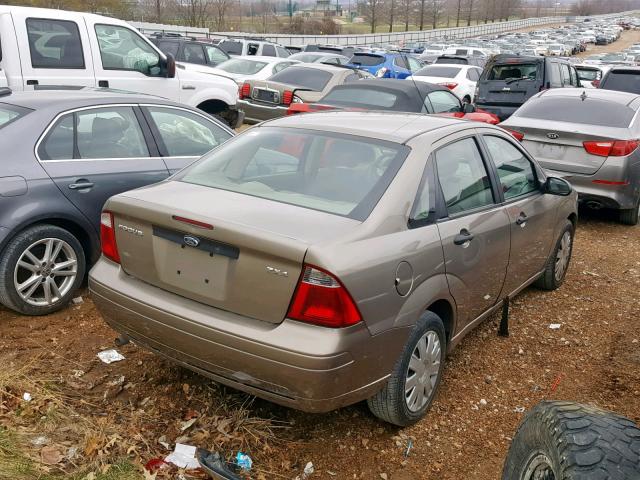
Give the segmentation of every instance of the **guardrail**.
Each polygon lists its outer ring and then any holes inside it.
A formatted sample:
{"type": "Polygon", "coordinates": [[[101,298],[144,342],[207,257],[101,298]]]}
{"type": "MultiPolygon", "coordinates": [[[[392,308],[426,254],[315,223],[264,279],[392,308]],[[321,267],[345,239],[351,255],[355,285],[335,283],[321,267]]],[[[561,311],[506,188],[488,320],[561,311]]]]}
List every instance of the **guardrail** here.
{"type": "MultiPolygon", "coordinates": [[[[403,32],[367,34],[323,35],[262,34],[231,32],[211,32],[207,29],[201,29],[135,22],[130,23],[147,35],[154,32],[173,33],[178,33],[189,36],[212,38],[230,37],[241,38],[258,38],[289,46],[299,46],[309,44],[330,44],[346,46],[351,45],[392,44],[426,41],[458,39],[497,34],[527,28],[544,25],[584,21],[585,17],[550,17],[530,18],[510,21],[481,24],[465,27],[442,28],[430,30],[403,32]]],[[[612,14],[589,17],[595,19],[605,19],[633,13],[631,11],[612,14]]]]}

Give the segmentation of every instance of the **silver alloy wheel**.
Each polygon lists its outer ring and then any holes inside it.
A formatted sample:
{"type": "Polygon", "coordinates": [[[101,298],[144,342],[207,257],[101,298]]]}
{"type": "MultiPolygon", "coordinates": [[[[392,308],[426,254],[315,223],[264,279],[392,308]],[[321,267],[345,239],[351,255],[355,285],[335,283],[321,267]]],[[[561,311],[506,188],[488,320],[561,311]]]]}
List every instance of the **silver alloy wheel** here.
{"type": "Polygon", "coordinates": [[[14,288],[22,300],[33,306],[50,306],[61,300],[72,288],[76,280],[78,261],[74,249],[66,242],[57,238],[45,238],[32,244],[21,254],[14,271],[14,288]]]}
{"type": "Polygon", "coordinates": [[[570,260],[572,239],[569,231],[565,231],[561,239],[559,248],[556,256],[554,273],[556,282],[560,282],[564,276],[570,260]]]}
{"type": "Polygon", "coordinates": [[[551,466],[551,462],[545,454],[541,453],[537,453],[531,457],[524,470],[524,474],[522,475],[521,480],[555,480],[555,475],[551,466]]]}
{"type": "Polygon", "coordinates": [[[405,384],[405,399],[408,409],[412,412],[416,412],[423,408],[428,402],[433,393],[439,375],[442,352],[440,340],[436,332],[432,331],[428,331],[421,337],[413,351],[407,370],[405,384]]]}

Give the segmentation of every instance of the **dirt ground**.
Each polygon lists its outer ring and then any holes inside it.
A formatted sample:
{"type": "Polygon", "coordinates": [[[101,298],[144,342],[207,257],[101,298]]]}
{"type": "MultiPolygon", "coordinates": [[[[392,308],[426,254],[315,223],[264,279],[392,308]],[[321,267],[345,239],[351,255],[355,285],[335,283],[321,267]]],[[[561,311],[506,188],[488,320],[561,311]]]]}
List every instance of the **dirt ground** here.
{"type": "MultiPolygon", "coordinates": [[[[310,478],[423,480],[498,479],[510,440],[525,410],[543,399],[565,399],[594,404],[640,421],[640,227],[619,226],[607,213],[582,212],[572,262],[565,286],[552,293],[529,289],[512,301],[510,338],[497,337],[497,318],[491,319],[469,334],[448,358],[441,389],[427,418],[404,431],[381,423],[361,404],[323,415],[303,414],[225,389],[129,344],[118,349],[127,359],[106,366],[95,357],[100,350],[113,347],[114,333],[103,323],[85,290],[82,303],[43,318],[28,318],[0,308],[0,478],[13,480],[74,478],[90,480],[143,479],[142,465],[168,454],[176,440],[231,455],[240,449],[253,457],[252,479],[294,479],[310,461],[316,471],[310,478]],[[22,399],[25,392],[31,393],[31,402],[22,399]],[[548,328],[553,322],[562,325],[556,330],[548,328]]],[[[623,40],[599,50],[619,50],[640,39],[640,32],[628,32],[623,40]]],[[[157,478],[178,478],[175,469],[159,471],[157,478]]]]}

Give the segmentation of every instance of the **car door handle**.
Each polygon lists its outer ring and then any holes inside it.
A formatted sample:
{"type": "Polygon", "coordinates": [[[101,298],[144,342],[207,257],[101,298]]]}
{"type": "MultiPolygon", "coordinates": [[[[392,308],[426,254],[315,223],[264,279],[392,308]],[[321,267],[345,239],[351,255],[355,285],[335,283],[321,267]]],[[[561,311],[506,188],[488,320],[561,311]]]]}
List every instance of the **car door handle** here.
{"type": "Polygon", "coordinates": [[[77,183],[69,184],[68,187],[69,189],[74,190],[88,189],[93,187],[95,183],[89,182],[79,182],[77,183]]]}
{"type": "Polygon", "coordinates": [[[467,230],[466,229],[462,229],[459,234],[454,237],[454,244],[457,245],[461,246],[464,248],[468,247],[469,243],[474,239],[474,235],[472,234],[467,230]]]}
{"type": "Polygon", "coordinates": [[[31,79],[30,80],[26,80],[26,85],[30,86],[33,85],[38,85],[40,81],[31,79]]]}
{"type": "Polygon", "coordinates": [[[109,82],[106,80],[99,80],[98,83],[98,87],[103,88],[108,88],[109,86],[109,82]]]}
{"type": "Polygon", "coordinates": [[[516,224],[523,228],[525,227],[528,219],[527,215],[522,212],[521,212],[519,216],[516,220],[516,224]]]}

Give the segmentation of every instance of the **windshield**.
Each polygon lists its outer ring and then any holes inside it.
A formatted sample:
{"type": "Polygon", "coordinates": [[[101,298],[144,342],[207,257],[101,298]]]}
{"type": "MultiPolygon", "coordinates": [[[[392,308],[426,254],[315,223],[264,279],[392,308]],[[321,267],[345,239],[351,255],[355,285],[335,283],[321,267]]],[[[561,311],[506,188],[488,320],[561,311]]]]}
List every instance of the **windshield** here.
{"type": "Polygon", "coordinates": [[[513,116],[535,119],[564,122],[575,124],[582,124],[623,128],[628,128],[636,111],[622,104],[587,97],[584,101],[581,97],[571,98],[545,97],[534,99],[524,104],[513,116]]]}
{"type": "Polygon", "coordinates": [[[580,80],[591,81],[596,80],[600,78],[600,71],[595,69],[586,69],[577,67],[576,69],[580,80]]]}
{"type": "Polygon", "coordinates": [[[332,77],[331,73],[318,69],[310,67],[290,67],[271,76],[268,80],[271,81],[309,89],[315,91],[322,91],[332,77]]]}
{"type": "Polygon", "coordinates": [[[243,194],[361,220],[367,218],[397,173],[409,151],[408,147],[399,144],[361,137],[309,130],[272,127],[259,127],[246,132],[206,155],[174,178],[180,181],[243,194]]]}
{"type": "Polygon", "coordinates": [[[500,65],[494,65],[491,69],[487,78],[487,80],[512,80],[516,79],[535,80],[537,76],[538,64],[502,64],[500,65]]]}
{"type": "Polygon", "coordinates": [[[440,66],[428,66],[418,71],[413,74],[415,76],[425,76],[429,77],[450,78],[454,78],[460,72],[461,68],[454,67],[440,66]]]}
{"type": "Polygon", "coordinates": [[[3,103],[0,103],[0,129],[15,121],[27,114],[31,112],[32,110],[25,108],[3,103]]]}
{"type": "Polygon", "coordinates": [[[265,67],[269,63],[244,59],[231,59],[217,65],[218,68],[229,73],[238,74],[252,75],[257,73],[265,67]]]}

